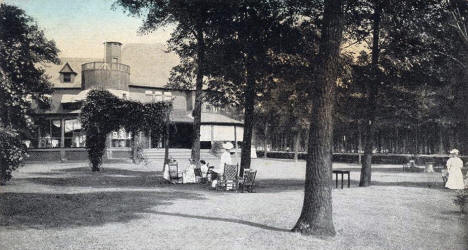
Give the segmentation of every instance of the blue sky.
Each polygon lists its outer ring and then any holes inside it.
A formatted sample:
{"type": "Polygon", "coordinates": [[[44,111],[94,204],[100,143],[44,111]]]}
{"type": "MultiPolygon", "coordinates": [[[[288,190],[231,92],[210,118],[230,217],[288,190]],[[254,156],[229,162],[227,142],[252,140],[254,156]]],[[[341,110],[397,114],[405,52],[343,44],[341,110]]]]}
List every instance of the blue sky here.
{"type": "Polygon", "coordinates": [[[45,32],[47,38],[55,40],[58,48],[62,51],[60,56],[65,57],[90,57],[99,58],[103,57],[103,41],[119,41],[123,43],[164,43],[170,37],[170,29],[161,29],[147,35],[141,35],[137,34],[137,30],[142,22],[142,18],[131,17],[124,13],[120,7],[115,10],[110,9],[114,0],[4,0],[5,3],[15,5],[24,10],[28,15],[33,17],[38,24],[45,32]]]}

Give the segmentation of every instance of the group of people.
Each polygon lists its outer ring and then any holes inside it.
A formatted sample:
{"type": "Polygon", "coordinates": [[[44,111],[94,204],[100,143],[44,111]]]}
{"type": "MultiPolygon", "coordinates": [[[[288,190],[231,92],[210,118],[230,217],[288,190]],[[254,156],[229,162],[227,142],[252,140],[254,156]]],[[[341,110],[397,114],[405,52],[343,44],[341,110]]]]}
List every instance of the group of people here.
{"type": "Polygon", "coordinates": [[[465,185],[465,183],[461,169],[463,168],[463,162],[459,157],[459,151],[456,149],[452,149],[450,152],[450,157],[447,162],[446,164],[448,177],[446,182],[445,187],[449,189],[464,189],[466,184],[467,186],[468,184],[467,182],[465,185]]]}
{"type": "MultiPolygon", "coordinates": [[[[202,177],[208,178],[212,183],[212,187],[216,187],[219,177],[223,175],[224,171],[224,164],[231,164],[232,162],[230,151],[233,147],[233,145],[230,141],[223,144],[223,152],[220,157],[220,162],[215,168],[209,167],[207,162],[203,160],[200,160],[199,164],[191,159],[189,165],[182,171],[182,183],[198,183],[197,177],[195,174],[195,169],[199,168],[201,173],[202,177]]],[[[170,181],[168,168],[165,168],[164,178],[170,181]]]]}

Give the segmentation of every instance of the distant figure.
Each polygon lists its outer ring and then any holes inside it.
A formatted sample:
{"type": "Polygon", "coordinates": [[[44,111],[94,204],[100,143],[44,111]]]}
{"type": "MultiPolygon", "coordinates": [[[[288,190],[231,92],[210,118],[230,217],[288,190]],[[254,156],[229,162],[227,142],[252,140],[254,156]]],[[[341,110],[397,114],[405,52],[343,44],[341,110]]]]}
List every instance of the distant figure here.
{"type": "Polygon", "coordinates": [[[224,171],[224,165],[227,164],[232,164],[231,156],[230,151],[233,147],[233,144],[230,142],[228,142],[222,145],[225,150],[221,156],[219,167],[221,169],[222,169],[220,173],[223,173],[224,171]]]}
{"type": "Polygon", "coordinates": [[[196,181],[195,173],[194,168],[195,170],[196,166],[195,162],[191,159],[189,161],[189,165],[183,172],[183,183],[195,183],[196,181]]]}
{"type": "Polygon", "coordinates": [[[463,176],[461,170],[463,166],[463,161],[458,157],[459,151],[456,149],[452,149],[450,152],[450,157],[447,162],[446,167],[447,165],[448,175],[448,179],[446,183],[445,187],[451,189],[464,189],[464,185],[463,176]]]}

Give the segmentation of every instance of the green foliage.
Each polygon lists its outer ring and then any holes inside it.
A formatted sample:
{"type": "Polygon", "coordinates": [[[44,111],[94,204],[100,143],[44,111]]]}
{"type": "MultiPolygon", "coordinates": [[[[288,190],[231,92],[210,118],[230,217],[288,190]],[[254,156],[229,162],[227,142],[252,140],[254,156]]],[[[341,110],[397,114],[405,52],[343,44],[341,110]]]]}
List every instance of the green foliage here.
{"type": "Polygon", "coordinates": [[[0,6],[0,101],[0,121],[5,126],[10,126],[14,128],[21,134],[29,134],[33,126],[30,116],[32,112],[31,105],[31,100],[36,100],[42,102],[46,100],[45,94],[50,94],[52,90],[44,71],[45,70],[39,66],[43,63],[59,63],[57,55],[59,51],[56,47],[54,41],[47,40],[42,32],[32,18],[26,15],[24,11],[16,7],[2,3],[0,6]]]}
{"type": "Polygon", "coordinates": [[[44,63],[58,63],[58,50],[53,41],[47,39],[32,18],[26,15],[24,11],[14,6],[1,3],[0,8],[0,128],[0,152],[1,178],[0,182],[4,183],[11,178],[11,172],[20,166],[26,155],[26,149],[21,140],[31,136],[34,129],[34,125],[32,104],[34,100],[41,104],[46,101],[46,94],[53,92],[44,71],[40,66],[44,63]]]}
{"type": "Polygon", "coordinates": [[[0,127],[0,168],[1,172],[0,179],[0,185],[5,184],[6,181],[10,180],[12,176],[11,173],[16,169],[21,166],[24,159],[28,156],[26,150],[26,146],[22,143],[18,134],[16,131],[4,129],[0,127]]]}
{"type": "Polygon", "coordinates": [[[93,166],[93,171],[99,171],[105,149],[106,135],[113,131],[123,128],[127,131],[131,132],[134,137],[139,131],[149,132],[150,129],[155,133],[160,133],[164,130],[166,122],[169,122],[169,113],[172,107],[172,103],[162,102],[144,104],[134,101],[120,99],[105,90],[93,90],[88,93],[87,98],[81,110],[81,120],[83,128],[86,132],[86,136],[87,140],[86,145],[90,161],[93,166]]]}
{"type": "Polygon", "coordinates": [[[463,214],[464,213],[464,209],[466,205],[468,202],[468,189],[464,189],[462,190],[457,192],[456,197],[453,202],[458,206],[459,206],[460,212],[461,213],[463,214]]]}

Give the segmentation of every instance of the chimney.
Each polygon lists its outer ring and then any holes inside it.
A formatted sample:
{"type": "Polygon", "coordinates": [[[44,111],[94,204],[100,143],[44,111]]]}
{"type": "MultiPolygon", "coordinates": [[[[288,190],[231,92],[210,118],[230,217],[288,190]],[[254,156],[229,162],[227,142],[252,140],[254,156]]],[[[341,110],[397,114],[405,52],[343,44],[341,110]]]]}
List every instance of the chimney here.
{"type": "Polygon", "coordinates": [[[118,42],[104,42],[105,49],[104,62],[107,63],[121,63],[121,49],[122,43],[118,42]]]}

